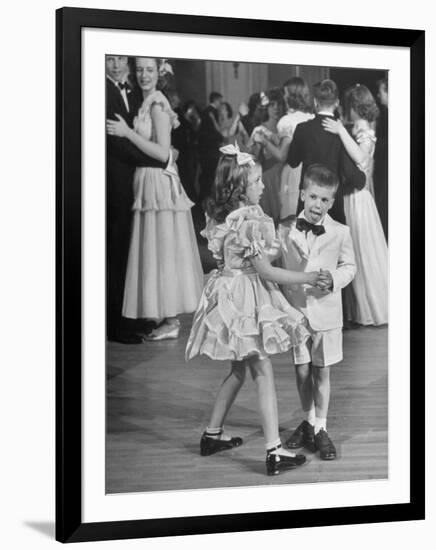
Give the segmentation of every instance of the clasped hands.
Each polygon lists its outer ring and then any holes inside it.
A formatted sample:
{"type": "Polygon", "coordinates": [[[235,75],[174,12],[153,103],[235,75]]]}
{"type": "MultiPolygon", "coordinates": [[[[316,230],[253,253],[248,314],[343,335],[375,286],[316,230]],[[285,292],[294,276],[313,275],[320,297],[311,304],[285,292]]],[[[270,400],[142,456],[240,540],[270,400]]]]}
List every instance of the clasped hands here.
{"type": "Polygon", "coordinates": [[[333,278],[330,271],[322,269],[316,272],[312,272],[309,284],[327,292],[333,290],[333,278]]]}

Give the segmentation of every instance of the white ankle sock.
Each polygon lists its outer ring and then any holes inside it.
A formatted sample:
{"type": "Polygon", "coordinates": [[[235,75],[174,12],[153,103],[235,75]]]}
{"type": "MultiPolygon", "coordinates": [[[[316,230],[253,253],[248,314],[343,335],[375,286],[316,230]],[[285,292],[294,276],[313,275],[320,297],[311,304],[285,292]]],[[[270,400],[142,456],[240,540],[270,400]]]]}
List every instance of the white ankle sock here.
{"type": "Polygon", "coordinates": [[[314,429],[315,435],[322,429],[324,429],[326,432],[326,424],[327,418],[323,418],[317,417],[315,419],[314,429]]]}
{"type": "Polygon", "coordinates": [[[277,439],[271,442],[268,442],[266,445],[266,449],[268,452],[268,450],[278,446],[281,446],[281,442],[280,438],[277,438],[277,439]]]}
{"type": "Polygon", "coordinates": [[[304,414],[305,412],[307,422],[313,426],[315,425],[315,419],[316,415],[315,410],[315,406],[313,402],[311,407],[308,411],[304,411],[304,414]]]}
{"type": "Polygon", "coordinates": [[[206,430],[206,435],[211,438],[226,441],[230,441],[231,437],[224,432],[224,427],[214,428],[207,427],[206,430]]]}
{"type": "Polygon", "coordinates": [[[214,439],[221,439],[223,428],[221,427],[216,428],[212,428],[208,426],[206,429],[206,435],[211,438],[214,439]]]}

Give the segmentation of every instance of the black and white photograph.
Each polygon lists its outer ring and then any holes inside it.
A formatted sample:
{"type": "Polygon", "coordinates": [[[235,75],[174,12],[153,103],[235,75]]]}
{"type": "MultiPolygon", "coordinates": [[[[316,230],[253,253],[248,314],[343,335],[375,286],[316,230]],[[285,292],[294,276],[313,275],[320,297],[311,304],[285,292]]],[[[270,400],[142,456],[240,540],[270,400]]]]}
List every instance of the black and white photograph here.
{"type": "Polygon", "coordinates": [[[135,57],[108,52],[105,57],[106,95],[106,440],[105,487],[107,494],[388,479],[388,343],[389,339],[388,158],[389,72],[382,69],[153,57],[140,50],[135,57]]]}
{"type": "Polygon", "coordinates": [[[424,515],[422,455],[424,380],[415,365],[423,361],[419,261],[424,256],[420,192],[423,175],[423,31],[362,27],[119,11],[66,8],[57,11],[57,344],[57,410],[56,539],[63,542],[221,533],[419,519],[424,515]]]}
{"type": "Polygon", "coordinates": [[[432,137],[436,123],[433,96],[436,21],[430,3],[419,0],[400,7],[374,0],[353,4],[346,0],[273,3],[117,0],[31,3],[27,0],[6,4],[2,37],[4,47],[2,133],[2,362],[1,543],[6,550],[45,550],[77,542],[117,550],[307,549],[329,546],[335,550],[404,549],[431,545],[436,527],[434,420],[436,416],[433,321],[436,218],[432,137]]]}

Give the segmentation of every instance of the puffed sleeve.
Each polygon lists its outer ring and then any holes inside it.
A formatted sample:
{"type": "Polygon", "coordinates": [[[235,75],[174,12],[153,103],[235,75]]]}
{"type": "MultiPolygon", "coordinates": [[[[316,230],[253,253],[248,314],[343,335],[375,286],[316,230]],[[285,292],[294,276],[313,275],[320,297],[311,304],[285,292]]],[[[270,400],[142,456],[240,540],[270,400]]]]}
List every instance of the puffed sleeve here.
{"type": "Polygon", "coordinates": [[[159,108],[169,116],[170,122],[172,129],[177,129],[180,125],[177,114],[173,111],[171,107],[167,98],[159,91],[155,91],[149,99],[150,111],[156,106],[159,108]]]}
{"type": "Polygon", "coordinates": [[[214,258],[218,263],[222,263],[224,255],[223,250],[224,240],[227,233],[227,229],[224,224],[217,224],[213,219],[206,215],[206,225],[204,229],[199,234],[208,240],[208,249],[211,251],[214,258]]]}
{"type": "Polygon", "coordinates": [[[364,120],[363,120],[356,123],[353,129],[353,136],[359,145],[360,149],[365,155],[364,160],[357,165],[359,169],[366,172],[369,167],[373,153],[376,140],[375,133],[373,129],[369,127],[368,123],[364,120]]]}
{"type": "Polygon", "coordinates": [[[244,249],[243,258],[250,258],[258,256],[260,257],[264,254],[265,244],[265,240],[261,230],[261,226],[259,220],[248,220],[241,226],[240,235],[240,244],[244,249]]]}
{"type": "Polygon", "coordinates": [[[291,122],[287,119],[286,115],[280,119],[277,125],[277,132],[280,139],[287,138],[292,139],[294,131],[294,128],[291,122]]]}

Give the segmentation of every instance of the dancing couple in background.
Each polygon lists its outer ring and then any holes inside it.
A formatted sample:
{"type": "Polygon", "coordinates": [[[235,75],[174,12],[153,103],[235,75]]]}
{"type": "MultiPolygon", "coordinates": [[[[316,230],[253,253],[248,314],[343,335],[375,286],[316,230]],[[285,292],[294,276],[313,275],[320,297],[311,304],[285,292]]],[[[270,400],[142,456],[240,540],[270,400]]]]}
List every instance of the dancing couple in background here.
{"type": "MultiPolygon", "coordinates": [[[[178,315],[195,311],[203,286],[203,274],[190,210],[193,205],[181,185],[171,144],[171,130],[179,125],[178,118],[164,94],[158,90],[163,73],[158,58],[137,57],[135,61],[135,77],[143,98],[135,118],[125,116],[125,111],[118,112],[119,102],[107,118],[108,143],[113,140],[146,155],[147,163],[141,164],[124,159],[129,169],[124,172],[125,179],[118,178],[118,187],[134,190],[127,193],[130,205],[126,201],[124,214],[125,232],[122,247],[126,246],[128,233],[129,242],[123,252],[128,264],[119,265],[120,281],[122,268],[126,265],[123,292],[122,307],[117,310],[123,320],[152,320],[158,325],[152,332],[142,337],[151,340],[178,338],[180,329],[178,315]]],[[[109,217],[109,225],[114,222],[109,217]]],[[[121,284],[117,290],[121,294],[121,284]]],[[[108,189],[112,180],[108,180],[108,189]]]]}

